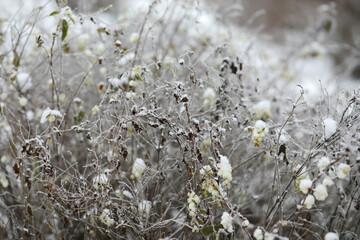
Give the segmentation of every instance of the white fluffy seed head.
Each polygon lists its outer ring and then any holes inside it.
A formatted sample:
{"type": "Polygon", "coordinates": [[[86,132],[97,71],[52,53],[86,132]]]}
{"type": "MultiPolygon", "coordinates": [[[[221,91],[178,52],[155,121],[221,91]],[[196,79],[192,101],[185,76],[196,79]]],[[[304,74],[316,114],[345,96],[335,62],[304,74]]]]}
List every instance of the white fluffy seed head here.
{"type": "Polygon", "coordinates": [[[319,184],[319,186],[318,184],[314,190],[314,194],[315,198],[319,201],[323,201],[327,198],[328,194],[327,191],[326,186],[322,185],[324,184],[319,184]]]}
{"type": "Polygon", "coordinates": [[[311,209],[315,202],[315,198],[311,195],[308,195],[304,201],[303,205],[308,209],[311,209]]]}
{"type": "Polygon", "coordinates": [[[320,160],[319,160],[317,165],[320,169],[321,170],[325,169],[330,163],[330,162],[329,158],[324,156],[325,157],[321,157],[320,160]]]}
{"type": "Polygon", "coordinates": [[[330,232],[326,234],[324,240],[339,240],[339,238],[338,234],[333,232],[330,232]]]}
{"type": "Polygon", "coordinates": [[[253,235],[256,240],[263,240],[263,232],[262,231],[259,227],[255,230],[253,235]]]}
{"type": "Polygon", "coordinates": [[[221,219],[221,223],[226,230],[231,233],[232,231],[233,233],[233,228],[232,224],[233,218],[228,212],[224,212],[222,215],[221,219]]]}
{"type": "Polygon", "coordinates": [[[347,177],[350,171],[350,166],[348,164],[340,163],[338,167],[337,168],[337,174],[338,178],[343,179],[347,177]]]}
{"type": "Polygon", "coordinates": [[[141,158],[137,158],[134,163],[133,165],[132,172],[132,178],[135,179],[140,180],[141,176],[144,172],[146,170],[146,166],[145,162],[141,158]]]}
{"type": "Polygon", "coordinates": [[[241,224],[244,228],[245,227],[249,226],[250,223],[249,222],[246,218],[241,224]]]}
{"type": "Polygon", "coordinates": [[[323,180],[322,184],[329,187],[333,185],[334,183],[332,179],[328,176],[326,176],[323,180]]]}
{"type": "Polygon", "coordinates": [[[302,179],[299,184],[299,187],[302,193],[303,192],[305,194],[307,194],[312,185],[312,181],[309,179],[302,179]]]}

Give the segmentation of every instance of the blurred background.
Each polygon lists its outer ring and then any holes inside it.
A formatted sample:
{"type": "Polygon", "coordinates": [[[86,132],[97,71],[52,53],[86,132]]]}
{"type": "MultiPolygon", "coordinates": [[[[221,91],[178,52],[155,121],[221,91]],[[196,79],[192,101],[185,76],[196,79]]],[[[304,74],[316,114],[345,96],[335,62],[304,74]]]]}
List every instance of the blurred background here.
{"type": "MultiPolygon", "coordinates": [[[[333,59],[334,65],[338,67],[339,72],[346,72],[350,79],[360,80],[360,0],[339,0],[335,1],[321,0],[303,0],[301,1],[293,0],[202,0],[207,4],[221,21],[234,24],[241,26],[250,25],[250,27],[259,27],[262,33],[267,35],[269,39],[279,44],[285,43],[287,36],[301,37],[301,34],[311,31],[318,31],[321,26],[317,26],[321,13],[321,5],[324,4],[334,3],[334,12],[332,13],[331,25],[324,26],[329,28],[329,32],[326,37],[326,42],[333,59]]],[[[153,2],[152,0],[68,0],[68,3],[71,8],[81,13],[90,13],[111,5],[113,6],[107,10],[117,15],[124,9],[132,9],[137,12],[139,7],[145,8],[153,2]]],[[[168,0],[169,4],[178,0],[168,0]]]]}

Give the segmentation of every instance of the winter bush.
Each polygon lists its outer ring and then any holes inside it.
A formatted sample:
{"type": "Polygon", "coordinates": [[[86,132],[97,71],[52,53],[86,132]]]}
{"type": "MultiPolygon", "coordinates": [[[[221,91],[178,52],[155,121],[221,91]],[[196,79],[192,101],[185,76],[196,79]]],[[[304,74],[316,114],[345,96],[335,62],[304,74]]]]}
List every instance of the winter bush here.
{"type": "MultiPolygon", "coordinates": [[[[24,6],[3,7],[0,22],[0,189],[0,234],[3,239],[297,239],[358,239],[360,234],[359,220],[360,198],[359,184],[360,134],[360,91],[353,88],[355,84],[342,75],[344,81],[336,83],[327,39],[336,24],[336,4],[330,3],[319,7],[317,21],[302,32],[289,34],[289,41],[283,45],[276,44],[264,36],[251,18],[244,27],[218,15],[207,1],[186,0],[133,2],[117,12],[112,11],[112,6],[86,13],[70,8],[64,0],[52,1],[23,1],[24,6]],[[294,34],[302,37],[291,38],[294,34]]],[[[232,14],[242,14],[242,5],[237,5],[228,11],[232,14]]]]}

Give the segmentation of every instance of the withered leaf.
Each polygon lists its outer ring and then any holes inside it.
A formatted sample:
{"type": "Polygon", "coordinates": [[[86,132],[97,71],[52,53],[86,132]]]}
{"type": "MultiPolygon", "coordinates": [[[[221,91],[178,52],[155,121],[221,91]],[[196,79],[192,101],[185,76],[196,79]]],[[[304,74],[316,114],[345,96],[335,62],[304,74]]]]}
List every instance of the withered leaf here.
{"type": "Polygon", "coordinates": [[[13,167],[13,169],[16,175],[17,173],[17,175],[20,174],[20,169],[17,163],[15,163],[13,167]]]}
{"type": "Polygon", "coordinates": [[[31,177],[26,176],[25,179],[25,181],[27,184],[28,189],[30,189],[32,184],[30,178],[31,177]]]}
{"type": "Polygon", "coordinates": [[[27,211],[30,216],[33,216],[33,213],[31,208],[29,204],[27,207],[27,211]]]}
{"type": "Polygon", "coordinates": [[[24,236],[26,237],[30,237],[31,236],[29,230],[24,228],[24,236]]]}
{"type": "Polygon", "coordinates": [[[148,122],[149,126],[150,126],[154,128],[160,127],[158,126],[160,125],[154,122],[150,121],[148,122]]]}
{"type": "Polygon", "coordinates": [[[286,152],[286,145],[284,144],[282,144],[279,148],[278,156],[280,156],[281,153],[283,153],[283,160],[284,160],[286,164],[290,164],[289,163],[287,159],[286,152]]]}
{"type": "Polygon", "coordinates": [[[138,133],[142,131],[142,129],[137,123],[133,121],[132,124],[136,132],[138,132],[138,133]]]}
{"type": "Polygon", "coordinates": [[[185,96],[179,101],[182,102],[188,102],[189,100],[187,96],[185,96]]]}
{"type": "Polygon", "coordinates": [[[230,66],[232,73],[235,74],[237,73],[237,68],[233,62],[232,62],[230,66]]]}

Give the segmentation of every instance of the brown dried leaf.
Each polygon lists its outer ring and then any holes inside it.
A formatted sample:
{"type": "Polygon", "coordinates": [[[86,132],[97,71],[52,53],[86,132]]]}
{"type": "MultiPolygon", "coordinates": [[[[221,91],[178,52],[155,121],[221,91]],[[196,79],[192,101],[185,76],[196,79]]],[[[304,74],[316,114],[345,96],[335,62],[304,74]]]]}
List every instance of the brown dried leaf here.
{"type": "Polygon", "coordinates": [[[17,173],[17,175],[20,174],[20,169],[17,163],[15,163],[13,167],[13,169],[16,175],[17,173]]]}
{"type": "Polygon", "coordinates": [[[30,216],[33,216],[33,213],[31,208],[28,204],[27,209],[27,211],[30,216]]]}

